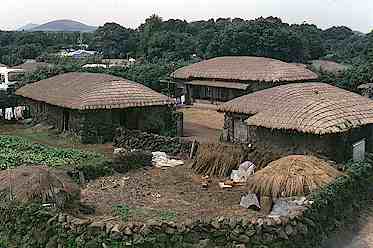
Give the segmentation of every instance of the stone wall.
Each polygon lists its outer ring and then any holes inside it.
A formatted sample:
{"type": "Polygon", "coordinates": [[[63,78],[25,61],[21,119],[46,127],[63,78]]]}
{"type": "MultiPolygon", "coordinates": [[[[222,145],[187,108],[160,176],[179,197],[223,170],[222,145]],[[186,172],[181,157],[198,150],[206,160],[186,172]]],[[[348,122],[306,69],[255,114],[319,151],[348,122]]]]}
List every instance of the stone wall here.
{"type": "Polygon", "coordinates": [[[12,202],[8,203],[4,201],[0,204],[0,236],[3,242],[11,247],[74,247],[78,248],[121,247],[151,248],[155,247],[186,248],[198,247],[231,248],[280,248],[319,247],[322,241],[332,232],[336,231],[341,225],[351,223],[371,198],[368,193],[371,189],[369,179],[373,174],[373,167],[370,163],[347,164],[347,175],[339,178],[333,183],[308,197],[313,203],[303,211],[288,217],[257,217],[251,218],[219,217],[207,219],[202,216],[198,219],[191,220],[180,223],[156,221],[145,224],[124,222],[111,218],[105,221],[101,219],[96,220],[88,218],[84,219],[76,217],[37,205],[21,205],[12,202]]]}
{"type": "Polygon", "coordinates": [[[152,134],[139,131],[135,130],[130,130],[122,128],[116,129],[116,132],[113,144],[114,147],[123,148],[130,150],[134,149],[139,150],[143,150],[152,152],[159,151],[165,152],[170,155],[176,156],[180,156],[184,157],[189,154],[192,146],[192,142],[182,140],[181,138],[175,137],[169,137],[152,134]]]}

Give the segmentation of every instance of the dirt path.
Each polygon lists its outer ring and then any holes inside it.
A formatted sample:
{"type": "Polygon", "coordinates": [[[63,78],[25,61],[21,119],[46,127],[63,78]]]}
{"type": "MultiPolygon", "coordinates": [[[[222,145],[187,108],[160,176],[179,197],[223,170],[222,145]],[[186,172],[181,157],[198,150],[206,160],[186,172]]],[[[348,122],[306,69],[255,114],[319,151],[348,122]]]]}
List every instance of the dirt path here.
{"type": "Polygon", "coordinates": [[[202,143],[214,143],[218,141],[224,124],[224,116],[222,113],[218,113],[215,109],[210,109],[195,107],[181,108],[179,111],[184,113],[184,137],[191,140],[196,139],[202,143]]]}

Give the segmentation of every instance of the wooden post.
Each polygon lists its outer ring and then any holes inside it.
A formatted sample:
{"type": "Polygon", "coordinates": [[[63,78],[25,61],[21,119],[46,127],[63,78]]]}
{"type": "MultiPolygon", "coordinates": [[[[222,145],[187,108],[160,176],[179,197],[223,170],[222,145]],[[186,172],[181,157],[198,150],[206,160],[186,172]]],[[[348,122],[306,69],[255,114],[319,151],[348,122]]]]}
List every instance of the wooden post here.
{"type": "Polygon", "coordinates": [[[189,159],[192,159],[193,157],[194,152],[196,144],[196,140],[194,140],[192,144],[191,150],[190,153],[189,159]]]}

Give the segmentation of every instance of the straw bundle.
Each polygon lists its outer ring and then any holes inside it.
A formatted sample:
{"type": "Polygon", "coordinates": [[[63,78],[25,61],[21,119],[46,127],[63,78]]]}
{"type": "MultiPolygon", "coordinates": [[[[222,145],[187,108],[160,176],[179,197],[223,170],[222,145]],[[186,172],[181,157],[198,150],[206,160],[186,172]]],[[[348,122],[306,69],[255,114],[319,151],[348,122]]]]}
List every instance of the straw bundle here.
{"type": "Polygon", "coordinates": [[[46,167],[40,166],[36,166],[34,167],[21,167],[14,169],[5,170],[0,172],[0,195],[6,199],[15,199],[21,202],[30,202],[35,201],[45,203],[52,203],[61,208],[65,207],[68,204],[80,200],[80,187],[72,181],[64,172],[46,167]]]}
{"type": "Polygon", "coordinates": [[[239,146],[223,144],[217,144],[200,144],[197,151],[196,157],[192,166],[192,169],[196,172],[203,175],[218,176],[229,176],[232,170],[237,168],[240,163],[245,159],[245,155],[246,153],[243,147],[239,146]]]}
{"type": "Polygon", "coordinates": [[[253,177],[249,179],[249,189],[255,193],[259,193],[264,196],[280,197],[300,195],[305,195],[317,189],[334,181],[338,177],[344,175],[326,162],[313,156],[293,155],[282,158],[271,163],[265,168],[257,172],[253,177]]]}

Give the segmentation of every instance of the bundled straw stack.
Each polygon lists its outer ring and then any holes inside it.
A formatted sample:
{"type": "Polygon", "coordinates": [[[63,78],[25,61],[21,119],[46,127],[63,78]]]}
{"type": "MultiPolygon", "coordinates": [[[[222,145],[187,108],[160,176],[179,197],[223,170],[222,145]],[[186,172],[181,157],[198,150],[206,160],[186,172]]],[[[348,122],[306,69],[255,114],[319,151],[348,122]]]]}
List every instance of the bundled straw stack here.
{"type": "Polygon", "coordinates": [[[259,193],[263,196],[282,197],[287,197],[299,195],[305,195],[317,189],[334,181],[338,177],[343,175],[343,173],[334,168],[328,163],[313,156],[293,155],[282,158],[271,163],[266,167],[258,172],[251,178],[248,181],[249,188],[252,192],[259,193]]]}
{"type": "Polygon", "coordinates": [[[192,169],[199,174],[213,176],[229,176],[232,170],[238,168],[239,164],[244,160],[245,160],[246,154],[245,150],[240,146],[221,144],[200,144],[197,151],[196,157],[192,166],[192,169]]]}
{"type": "Polygon", "coordinates": [[[63,208],[71,204],[79,202],[80,198],[80,189],[78,185],[73,182],[71,178],[62,171],[42,166],[36,166],[32,167],[20,167],[18,168],[5,170],[0,172],[0,195],[2,199],[15,200],[22,202],[38,202],[55,204],[58,208],[63,208]]]}

